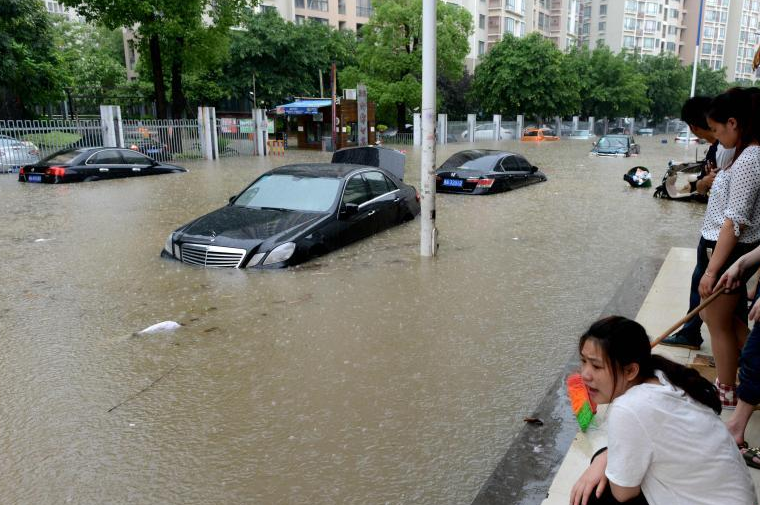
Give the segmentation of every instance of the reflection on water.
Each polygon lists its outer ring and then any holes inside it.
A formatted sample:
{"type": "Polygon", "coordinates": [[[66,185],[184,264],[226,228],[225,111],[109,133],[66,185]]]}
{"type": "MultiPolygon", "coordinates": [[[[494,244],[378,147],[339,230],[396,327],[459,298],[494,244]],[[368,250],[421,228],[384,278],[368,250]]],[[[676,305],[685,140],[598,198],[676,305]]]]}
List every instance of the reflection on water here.
{"type": "MultiPolygon", "coordinates": [[[[565,140],[552,144],[482,143],[519,151],[549,176],[549,182],[485,198],[441,194],[437,200],[440,251],[434,261],[419,258],[419,219],[288,271],[203,270],[158,258],[167,234],[180,225],[219,206],[265,170],[288,162],[329,160],[325,153],[290,153],[285,158],[245,158],[187,163],[189,174],[56,186],[24,185],[0,175],[0,209],[5,217],[0,233],[0,369],[1,421],[0,503],[147,503],[418,504],[469,503],[575,347],[577,335],[599,312],[635,263],[664,255],[671,246],[695,247],[703,205],[652,199],[652,189],[630,189],[621,176],[638,163],[649,168],[657,184],[669,159],[693,158],[695,149],[661,143],[658,138],[642,138],[642,155],[636,159],[589,159],[590,142],[565,140]],[[174,333],[134,336],[134,332],[165,319],[185,324],[174,333]]],[[[409,150],[407,181],[419,187],[419,151],[409,150]]],[[[438,164],[467,144],[438,147],[438,164]]]]}

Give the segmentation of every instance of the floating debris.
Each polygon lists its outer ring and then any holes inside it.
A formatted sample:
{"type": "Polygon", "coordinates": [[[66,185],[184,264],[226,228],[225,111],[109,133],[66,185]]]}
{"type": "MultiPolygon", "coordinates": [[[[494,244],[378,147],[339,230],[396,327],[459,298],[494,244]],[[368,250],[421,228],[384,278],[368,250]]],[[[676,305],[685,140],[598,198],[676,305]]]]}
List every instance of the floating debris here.
{"type": "Polygon", "coordinates": [[[174,321],[164,321],[150,326],[138,332],[138,334],[149,334],[174,331],[179,328],[183,325],[174,321]]]}

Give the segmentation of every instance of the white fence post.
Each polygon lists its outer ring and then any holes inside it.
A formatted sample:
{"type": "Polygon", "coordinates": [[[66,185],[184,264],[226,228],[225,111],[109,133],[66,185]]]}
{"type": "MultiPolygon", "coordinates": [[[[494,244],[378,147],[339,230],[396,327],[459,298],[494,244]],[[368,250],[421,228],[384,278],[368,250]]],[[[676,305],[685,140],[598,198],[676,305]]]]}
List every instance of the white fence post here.
{"type": "Polygon", "coordinates": [[[502,139],[501,138],[501,134],[500,136],[501,128],[501,120],[502,116],[499,114],[495,114],[493,117],[493,123],[494,127],[493,140],[497,141],[502,139]]]}
{"type": "Polygon", "coordinates": [[[199,138],[201,146],[201,150],[203,158],[209,160],[214,160],[218,158],[218,141],[217,143],[215,108],[211,107],[198,107],[198,118],[199,138]]]}
{"type": "Polygon", "coordinates": [[[257,156],[267,156],[268,128],[268,122],[265,109],[254,109],[255,127],[255,142],[254,151],[257,156]]]}
{"type": "Polygon", "coordinates": [[[447,144],[447,133],[448,125],[447,114],[438,114],[438,121],[437,130],[438,144],[447,144]]]}
{"type": "Polygon", "coordinates": [[[588,116],[589,128],[590,132],[592,136],[595,135],[596,135],[595,130],[595,118],[594,116],[590,116],[589,118],[588,116]]]}
{"type": "MultiPolygon", "coordinates": [[[[422,144],[421,119],[421,114],[416,112],[413,116],[413,141],[414,145],[419,146],[423,145],[422,144]]],[[[398,127],[401,128],[401,126],[398,127]]]]}
{"type": "Polygon", "coordinates": [[[102,139],[104,147],[124,147],[123,129],[120,106],[102,105],[100,107],[102,139]]]}
{"type": "Polygon", "coordinates": [[[476,114],[468,114],[467,119],[467,137],[469,142],[474,142],[476,122],[476,114]]]}
{"type": "Polygon", "coordinates": [[[561,137],[562,123],[562,118],[559,116],[555,116],[556,134],[556,136],[561,137]]]}
{"type": "Polygon", "coordinates": [[[524,115],[520,114],[516,116],[516,139],[519,140],[522,138],[524,121],[524,115]]]}
{"type": "Polygon", "coordinates": [[[573,116],[572,121],[572,131],[575,132],[578,128],[579,120],[579,116],[573,116]]]}

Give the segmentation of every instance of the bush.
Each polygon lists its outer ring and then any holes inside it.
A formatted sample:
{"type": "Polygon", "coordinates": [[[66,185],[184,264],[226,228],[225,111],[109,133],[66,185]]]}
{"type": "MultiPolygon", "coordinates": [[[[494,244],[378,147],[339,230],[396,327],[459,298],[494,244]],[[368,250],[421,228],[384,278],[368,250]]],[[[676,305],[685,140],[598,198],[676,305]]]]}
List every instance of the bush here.
{"type": "Polygon", "coordinates": [[[380,133],[384,133],[388,128],[388,126],[383,124],[378,124],[376,127],[377,131],[380,133]]]}
{"type": "Polygon", "coordinates": [[[32,134],[24,136],[24,140],[32,142],[40,148],[60,148],[74,143],[82,139],[82,135],[58,131],[41,134],[32,134]]]}

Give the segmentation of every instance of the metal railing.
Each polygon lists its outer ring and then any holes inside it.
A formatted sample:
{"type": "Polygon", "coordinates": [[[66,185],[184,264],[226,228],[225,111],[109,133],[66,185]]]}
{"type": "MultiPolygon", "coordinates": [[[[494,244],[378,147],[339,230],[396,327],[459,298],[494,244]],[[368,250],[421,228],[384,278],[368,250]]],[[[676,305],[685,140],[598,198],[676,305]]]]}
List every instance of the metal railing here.
{"type": "Polygon", "coordinates": [[[175,119],[171,120],[122,120],[125,147],[137,150],[160,161],[172,159],[196,159],[202,157],[198,121],[187,119],[175,119]]]}
{"type": "Polygon", "coordinates": [[[393,145],[413,145],[413,133],[396,133],[389,135],[379,133],[378,138],[382,144],[393,145]]]}
{"type": "Polygon", "coordinates": [[[254,133],[255,131],[253,119],[221,118],[217,118],[216,122],[219,156],[224,157],[247,155],[253,155],[255,146],[254,133]]]}
{"type": "Polygon", "coordinates": [[[92,147],[102,145],[102,137],[100,120],[76,120],[72,121],[58,120],[0,120],[0,172],[16,171],[20,165],[36,163],[41,159],[60,150],[79,147],[92,147]]]}

